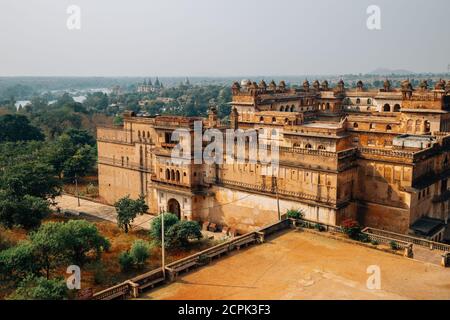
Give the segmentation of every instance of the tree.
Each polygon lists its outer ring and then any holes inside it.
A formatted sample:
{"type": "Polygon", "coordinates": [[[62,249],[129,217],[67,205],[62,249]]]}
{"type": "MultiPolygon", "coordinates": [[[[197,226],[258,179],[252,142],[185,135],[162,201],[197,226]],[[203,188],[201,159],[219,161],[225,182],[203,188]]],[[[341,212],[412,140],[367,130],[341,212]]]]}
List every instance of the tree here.
{"type": "Polygon", "coordinates": [[[54,169],[49,165],[39,160],[30,160],[32,161],[17,162],[5,167],[0,174],[0,189],[5,191],[17,198],[28,195],[45,199],[52,199],[59,195],[61,190],[61,183],[54,177],[55,173],[54,169]]]}
{"type": "Polygon", "coordinates": [[[168,230],[179,221],[178,217],[175,215],[171,213],[162,213],[162,214],[156,217],[151,221],[150,234],[151,237],[158,242],[161,242],[162,238],[161,229],[161,216],[165,217],[164,218],[164,231],[166,236],[168,231],[168,230]]]}
{"type": "Polygon", "coordinates": [[[57,222],[50,222],[43,225],[36,231],[30,234],[30,239],[33,247],[37,262],[43,269],[47,279],[49,279],[51,271],[68,261],[67,258],[64,246],[62,232],[61,223],[57,222]]]}
{"type": "Polygon", "coordinates": [[[141,215],[147,212],[149,208],[146,204],[144,196],[142,195],[136,200],[131,199],[129,195],[125,197],[118,200],[114,205],[116,209],[117,213],[117,221],[118,227],[122,229],[127,233],[132,223],[137,216],[137,215],[141,215]]]}
{"type": "Polygon", "coordinates": [[[0,274],[3,278],[15,281],[19,279],[22,279],[28,275],[32,274],[35,275],[40,275],[41,267],[38,262],[36,258],[34,248],[32,244],[28,241],[23,241],[17,245],[6,250],[0,251],[0,274]]]}
{"type": "Polygon", "coordinates": [[[50,214],[49,202],[48,201],[34,196],[26,195],[22,197],[18,197],[1,190],[0,193],[0,224],[8,228],[11,228],[16,225],[20,226],[26,229],[29,229],[40,225],[41,221],[50,214]]]}
{"type": "Polygon", "coordinates": [[[44,140],[44,136],[40,129],[31,125],[27,117],[23,115],[14,115],[8,114],[6,115],[0,116],[0,142],[12,142],[21,141],[40,140],[44,140]]]}
{"type": "Polygon", "coordinates": [[[192,221],[183,220],[178,222],[169,228],[167,232],[167,246],[172,248],[179,247],[185,247],[189,245],[189,239],[196,239],[198,240],[202,238],[201,228],[198,222],[192,221]]]}
{"type": "Polygon", "coordinates": [[[50,280],[42,277],[28,276],[21,282],[16,290],[8,299],[15,300],[62,300],[67,299],[68,295],[68,289],[66,284],[63,278],[53,279],[50,280]]]}
{"type": "Polygon", "coordinates": [[[130,254],[133,260],[134,264],[136,264],[138,268],[142,268],[144,265],[146,261],[150,256],[149,252],[150,248],[149,244],[145,241],[139,239],[134,242],[130,250],[130,254]]]}
{"type": "Polygon", "coordinates": [[[108,240],[101,235],[95,225],[84,220],[71,220],[61,225],[61,240],[65,256],[66,256],[69,262],[82,266],[83,266],[87,259],[87,254],[94,251],[98,260],[103,252],[109,250],[110,244],[108,240]]]}
{"type": "Polygon", "coordinates": [[[53,166],[59,178],[72,179],[78,176],[83,176],[93,168],[96,162],[95,140],[87,131],[81,130],[73,129],[67,131],[59,137],[54,143],[49,145],[46,150],[46,161],[53,166]]]}

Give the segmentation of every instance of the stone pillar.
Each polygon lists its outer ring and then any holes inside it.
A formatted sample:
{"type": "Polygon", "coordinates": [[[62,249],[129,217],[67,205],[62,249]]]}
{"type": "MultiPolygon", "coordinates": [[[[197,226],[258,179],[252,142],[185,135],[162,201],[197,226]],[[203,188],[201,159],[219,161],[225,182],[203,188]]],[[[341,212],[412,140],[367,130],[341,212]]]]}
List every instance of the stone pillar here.
{"type": "Polygon", "coordinates": [[[413,258],[414,254],[413,253],[413,244],[409,244],[404,250],[405,250],[404,252],[404,256],[409,258],[413,258]]]}
{"type": "Polygon", "coordinates": [[[128,282],[128,283],[131,288],[131,296],[134,298],[138,298],[139,296],[139,285],[131,281],[128,282]]]}
{"type": "Polygon", "coordinates": [[[450,265],[450,253],[446,253],[442,255],[441,264],[444,267],[449,267],[450,265]]]}

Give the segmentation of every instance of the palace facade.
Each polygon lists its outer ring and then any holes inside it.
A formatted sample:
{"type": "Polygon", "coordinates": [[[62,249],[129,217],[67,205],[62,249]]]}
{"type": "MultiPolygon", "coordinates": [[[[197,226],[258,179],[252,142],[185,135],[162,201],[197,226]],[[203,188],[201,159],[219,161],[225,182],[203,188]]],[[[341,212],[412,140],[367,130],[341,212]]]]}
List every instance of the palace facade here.
{"type": "Polygon", "coordinates": [[[440,81],[431,89],[425,80],[415,89],[408,80],[402,82],[401,88],[392,88],[388,79],[381,90],[367,90],[361,80],[355,89],[348,89],[342,80],[332,88],[327,81],[310,83],[306,81],[297,89],[288,87],[285,82],[257,83],[246,80],[232,85],[230,124],[220,124],[215,108],[211,108],[207,118],[167,116],[145,117],[129,112],[124,115],[124,125],[120,128],[98,128],[98,151],[99,193],[109,204],[128,194],[134,198],[144,194],[152,213],[173,212],[183,219],[205,221],[243,233],[278,220],[278,203],[283,214],[290,209],[301,209],[307,219],[338,225],[348,218],[357,220],[363,225],[403,233],[413,234],[439,241],[443,239],[449,216],[450,189],[448,183],[450,171],[450,82],[440,81]],[[171,135],[175,129],[184,128],[193,136],[195,121],[203,122],[203,130],[214,127],[224,133],[227,128],[255,131],[265,144],[276,138],[279,144],[279,169],[276,176],[267,174],[267,166],[261,163],[196,164],[193,153],[188,163],[181,165],[172,159],[172,150],[176,145],[171,135]],[[282,134],[273,136],[274,128],[282,134]]]}

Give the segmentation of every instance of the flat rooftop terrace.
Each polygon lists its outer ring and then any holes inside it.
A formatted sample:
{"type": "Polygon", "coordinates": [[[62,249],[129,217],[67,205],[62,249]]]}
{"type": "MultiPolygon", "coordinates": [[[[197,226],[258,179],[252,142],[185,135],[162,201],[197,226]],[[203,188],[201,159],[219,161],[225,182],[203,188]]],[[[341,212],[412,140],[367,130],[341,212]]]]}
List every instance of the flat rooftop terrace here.
{"type": "Polygon", "coordinates": [[[450,270],[437,265],[422,262],[309,233],[293,231],[287,231],[267,240],[264,244],[247,248],[220,259],[203,268],[179,276],[176,282],[158,288],[143,294],[140,298],[149,299],[173,299],[188,300],[203,299],[212,300],[229,299],[233,300],[244,299],[392,299],[450,299],[450,270]],[[367,268],[372,265],[380,266],[381,273],[381,290],[371,290],[366,287],[368,277],[367,268]]]}

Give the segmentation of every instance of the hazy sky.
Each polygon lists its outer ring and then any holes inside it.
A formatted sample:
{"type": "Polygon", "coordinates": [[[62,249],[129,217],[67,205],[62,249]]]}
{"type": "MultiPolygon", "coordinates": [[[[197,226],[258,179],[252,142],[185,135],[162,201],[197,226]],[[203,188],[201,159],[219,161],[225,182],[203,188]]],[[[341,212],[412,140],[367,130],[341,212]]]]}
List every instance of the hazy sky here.
{"type": "Polygon", "coordinates": [[[21,75],[48,76],[224,76],[247,75],[290,75],[364,73],[380,67],[409,70],[419,72],[445,72],[450,62],[450,26],[448,18],[450,1],[445,0],[274,0],[40,0],[0,0],[0,76],[21,75]],[[374,4],[381,8],[381,30],[373,31],[366,29],[367,7],[374,4]],[[68,5],[78,5],[81,9],[81,30],[68,30],[66,23],[69,16],[66,12],[68,5]]]}

